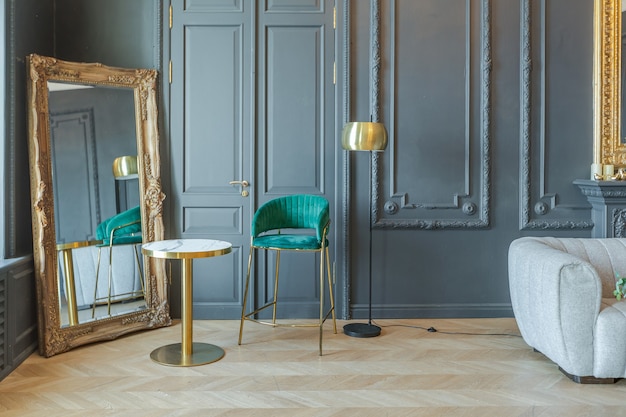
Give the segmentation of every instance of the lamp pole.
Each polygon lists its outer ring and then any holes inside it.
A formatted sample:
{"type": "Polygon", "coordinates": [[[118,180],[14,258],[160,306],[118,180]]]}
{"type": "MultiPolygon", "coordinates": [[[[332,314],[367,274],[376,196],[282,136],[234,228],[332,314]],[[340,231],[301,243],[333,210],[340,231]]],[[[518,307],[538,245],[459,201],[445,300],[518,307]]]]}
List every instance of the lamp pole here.
{"type": "Polygon", "coordinates": [[[381,333],[381,327],[372,324],[372,188],[373,184],[372,179],[373,150],[370,150],[369,179],[369,207],[368,226],[370,231],[369,242],[369,291],[368,314],[368,323],[349,323],[344,326],[344,334],[353,337],[366,338],[379,336],[381,333]]]}

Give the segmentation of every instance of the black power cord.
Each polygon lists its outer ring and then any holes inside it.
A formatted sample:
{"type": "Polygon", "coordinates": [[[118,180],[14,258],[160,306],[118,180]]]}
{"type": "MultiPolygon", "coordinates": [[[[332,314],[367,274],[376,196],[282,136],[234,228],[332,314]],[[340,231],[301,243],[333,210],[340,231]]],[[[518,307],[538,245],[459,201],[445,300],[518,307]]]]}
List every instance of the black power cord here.
{"type": "Polygon", "coordinates": [[[499,336],[522,337],[518,334],[502,333],[480,333],[458,332],[442,331],[437,329],[433,327],[426,328],[426,327],[410,325],[403,325],[399,324],[395,325],[382,325],[375,323],[378,327],[401,327],[412,328],[426,331],[432,333],[438,333],[452,335],[460,335],[483,336],[499,336]]]}

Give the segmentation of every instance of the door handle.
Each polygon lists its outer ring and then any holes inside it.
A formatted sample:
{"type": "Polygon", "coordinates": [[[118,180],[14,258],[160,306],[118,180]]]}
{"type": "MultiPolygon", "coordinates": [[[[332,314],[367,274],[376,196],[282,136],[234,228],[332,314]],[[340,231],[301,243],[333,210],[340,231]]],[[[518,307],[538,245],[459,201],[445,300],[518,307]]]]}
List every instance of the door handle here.
{"type": "Polygon", "coordinates": [[[249,186],[249,182],[245,180],[240,181],[234,180],[232,181],[230,181],[229,184],[233,185],[238,184],[245,188],[249,186]]]}
{"type": "MultiPolygon", "coordinates": [[[[238,184],[239,185],[243,188],[245,188],[249,186],[249,182],[245,180],[240,181],[236,180],[232,180],[234,181],[230,181],[229,184],[234,185],[238,184]]],[[[244,197],[248,197],[249,193],[248,191],[244,189],[244,190],[241,191],[241,195],[244,197]]]]}

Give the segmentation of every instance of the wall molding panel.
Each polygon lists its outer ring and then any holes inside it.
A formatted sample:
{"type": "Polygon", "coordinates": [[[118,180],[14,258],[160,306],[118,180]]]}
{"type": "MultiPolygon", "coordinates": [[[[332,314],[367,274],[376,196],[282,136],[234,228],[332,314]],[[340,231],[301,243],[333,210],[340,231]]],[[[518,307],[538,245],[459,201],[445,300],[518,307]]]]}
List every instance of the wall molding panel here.
{"type": "MultiPolygon", "coordinates": [[[[400,119],[412,117],[400,114],[401,102],[396,76],[407,59],[399,49],[404,37],[399,1],[390,2],[389,30],[390,46],[390,84],[389,113],[390,146],[384,157],[389,161],[386,173],[389,179],[385,194],[389,196],[383,204],[383,213],[379,216],[378,192],[373,192],[373,227],[381,229],[411,229],[486,228],[490,225],[491,154],[491,91],[492,85],[491,0],[463,0],[457,2],[449,22],[444,20],[441,24],[461,28],[463,32],[451,33],[450,37],[457,36],[458,44],[452,45],[459,54],[447,56],[451,65],[462,62],[463,70],[450,75],[451,82],[462,87],[462,108],[457,109],[456,118],[449,123],[457,125],[456,134],[438,137],[436,131],[445,126],[434,123],[429,132],[432,136],[412,137],[413,132],[406,128],[411,123],[400,119]],[[429,158],[426,151],[433,152],[435,158],[445,151],[454,162],[443,175],[451,179],[449,188],[443,191],[433,186],[439,179],[432,177],[440,173],[433,170],[425,173],[407,163],[404,148],[415,153],[415,161],[423,161],[429,158]],[[474,116],[470,111],[471,107],[480,109],[474,116]]],[[[448,17],[436,7],[445,7],[431,3],[422,7],[429,8],[422,13],[441,14],[433,19],[448,17]]],[[[413,91],[414,96],[421,102],[422,109],[430,104],[420,91],[413,91]]],[[[374,184],[378,184],[381,173],[377,163],[373,173],[374,184]]],[[[405,3],[401,7],[421,7],[416,3],[405,3]]],[[[426,124],[426,116],[420,116],[419,121],[426,124]]],[[[430,68],[426,67],[424,77],[428,77],[430,68]]],[[[424,68],[413,63],[408,63],[416,67],[424,68]]],[[[437,38],[436,33],[430,37],[437,38]]]]}
{"type": "Polygon", "coordinates": [[[324,2],[320,0],[267,0],[265,12],[281,13],[285,12],[298,13],[323,13],[324,6],[324,2]]]}
{"type": "MultiPolygon", "coordinates": [[[[370,43],[371,47],[370,54],[371,75],[370,79],[371,89],[370,112],[372,121],[377,122],[381,122],[380,109],[381,105],[380,101],[382,80],[381,79],[381,56],[382,52],[381,37],[381,22],[382,18],[380,0],[372,0],[371,5],[370,18],[371,36],[370,43]]],[[[372,200],[370,204],[371,214],[370,218],[372,223],[369,227],[376,227],[380,225],[378,221],[379,217],[380,186],[381,170],[381,159],[379,151],[371,153],[371,197],[372,200]]],[[[387,126],[391,137],[393,137],[393,130],[392,126],[387,126]]]]}
{"type": "Polygon", "coordinates": [[[283,22],[276,24],[272,22],[265,26],[265,42],[263,46],[265,61],[266,82],[264,103],[266,107],[263,124],[265,157],[263,161],[266,188],[262,192],[274,196],[298,193],[323,194],[327,191],[325,185],[326,145],[324,139],[325,130],[319,127],[325,124],[323,103],[327,102],[325,76],[325,33],[323,25],[288,25],[283,22]],[[294,155],[309,155],[296,162],[286,163],[285,152],[294,155]],[[298,82],[286,83],[292,73],[298,73],[300,78],[298,82]],[[299,52],[298,60],[291,61],[295,55],[294,48],[299,52]],[[290,114],[291,123],[285,122],[285,114],[290,114]],[[300,170],[299,175],[292,175],[300,170]]]}
{"type": "Polygon", "coordinates": [[[583,218],[589,218],[589,207],[579,204],[567,204],[557,191],[548,191],[550,156],[547,151],[546,113],[547,109],[546,96],[547,85],[550,81],[546,66],[548,65],[546,57],[548,46],[546,35],[547,4],[545,0],[521,0],[521,34],[520,67],[521,83],[520,106],[521,110],[520,149],[520,230],[548,230],[587,229],[593,228],[593,223],[585,219],[571,218],[572,213],[579,212],[583,218]]]}
{"type": "MultiPolygon", "coordinates": [[[[507,317],[511,316],[512,308],[510,303],[457,303],[435,304],[423,303],[425,304],[412,304],[372,305],[372,315],[375,317],[396,318],[417,317],[458,318],[460,310],[469,317],[507,317]]],[[[353,316],[363,318],[368,316],[369,304],[352,304],[353,316]]]]}
{"type": "Polygon", "coordinates": [[[221,0],[209,2],[205,0],[187,0],[184,5],[184,10],[189,12],[224,13],[226,12],[239,13],[243,12],[243,4],[242,0],[221,0]]]}
{"type": "MultiPolygon", "coordinates": [[[[350,239],[346,238],[350,235],[350,208],[352,204],[352,189],[350,179],[350,174],[352,171],[351,161],[348,152],[341,152],[341,187],[344,191],[341,197],[341,223],[338,224],[341,228],[341,234],[336,235],[343,237],[339,241],[343,242],[339,265],[341,276],[346,278],[343,282],[343,286],[342,291],[337,291],[337,295],[343,295],[343,302],[337,303],[336,308],[342,308],[338,315],[344,317],[349,317],[350,313],[350,308],[351,280],[347,278],[351,276],[350,257],[350,239]]],[[[351,114],[351,97],[350,90],[351,80],[350,76],[351,72],[350,57],[351,50],[350,45],[350,5],[350,0],[343,0],[341,9],[338,11],[342,17],[340,26],[342,35],[341,44],[341,59],[343,71],[341,75],[342,101],[342,109],[341,128],[347,123],[351,114]]]]}

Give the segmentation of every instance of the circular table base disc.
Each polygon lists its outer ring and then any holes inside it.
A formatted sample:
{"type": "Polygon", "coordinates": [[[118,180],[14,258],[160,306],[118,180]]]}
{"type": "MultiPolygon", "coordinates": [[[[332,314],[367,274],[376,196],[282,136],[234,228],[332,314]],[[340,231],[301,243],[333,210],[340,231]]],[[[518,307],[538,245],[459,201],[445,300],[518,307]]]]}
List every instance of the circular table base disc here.
{"type": "Polygon", "coordinates": [[[210,344],[193,342],[192,352],[190,356],[184,357],[182,353],[182,343],[176,343],[160,347],[151,352],[150,356],[152,360],[163,365],[174,366],[195,366],[207,364],[220,360],[225,354],[224,350],[217,346],[210,344]]]}

